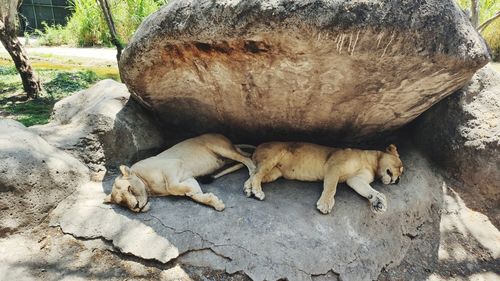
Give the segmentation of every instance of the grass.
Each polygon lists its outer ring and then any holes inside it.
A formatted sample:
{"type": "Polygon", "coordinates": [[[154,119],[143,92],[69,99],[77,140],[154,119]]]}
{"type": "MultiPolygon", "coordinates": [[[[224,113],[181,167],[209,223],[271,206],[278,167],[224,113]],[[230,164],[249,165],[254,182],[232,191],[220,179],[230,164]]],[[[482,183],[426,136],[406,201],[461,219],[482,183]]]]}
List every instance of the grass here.
{"type": "Polygon", "coordinates": [[[27,99],[22,87],[22,83],[18,73],[13,64],[9,59],[0,55],[0,117],[13,119],[22,123],[26,126],[48,123],[52,109],[55,103],[61,99],[81,90],[88,88],[97,81],[109,78],[119,81],[118,68],[114,65],[87,65],[74,59],[64,58],[53,56],[48,59],[47,57],[31,57],[32,65],[40,78],[42,82],[44,90],[40,97],[35,100],[31,99],[27,99]]]}

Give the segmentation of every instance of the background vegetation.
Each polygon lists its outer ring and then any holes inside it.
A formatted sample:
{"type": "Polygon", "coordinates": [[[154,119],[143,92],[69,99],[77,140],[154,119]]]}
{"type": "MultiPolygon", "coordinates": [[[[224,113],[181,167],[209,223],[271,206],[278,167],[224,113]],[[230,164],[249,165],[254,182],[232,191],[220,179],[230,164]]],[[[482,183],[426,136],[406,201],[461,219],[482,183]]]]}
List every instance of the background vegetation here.
{"type": "MultiPolygon", "coordinates": [[[[68,22],[66,27],[59,26],[51,27],[46,26],[44,32],[38,31],[37,33],[40,37],[40,44],[49,46],[60,45],[91,46],[113,46],[111,42],[110,35],[100,8],[98,2],[94,0],[72,0],[74,12],[68,22]]],[[[126,44],[141,23],[143,19],[159,9],[162,5],[166,4],[169,0],[109,0],[119,37],[126,44]]],[[[494,61],[500,61],[500,20],[497,20],[481,32],[489,45],[493,53],[494,61]]],[[[479,22],[482,23],[493,15],[495,12],[500,10],[500,0],[479,0],[479,22]]],[[[463,10],[470,10],[470,0],[456,0],[463,10]]]]}
{"type": "MultiPolygon", "coordinates": [[[[84,47],[87,46],[113,46],[108,28],[104,19],[102,11],[97,1],[93,0],[70,0],[73,7],[73,13],[65,27],[60,26],[50,27],[46,26],[43,32],[37,31],[42,45],[72,45],[84,47]]],[[[127,43],[145,17],[158,10],[162,5],[167,3],[168,0],[109,0],[111,10],[118,34],[123,43],[127,43]]]]}
{"type": "MultiPolygon", "coordinates": [[[[482,31],[481,33],[490,47],[492,51],[494,61],[500,61],[500,19],[497,19],[482,31]]],[[[500,11],[500,0],[479,0],[479,24],[484,22],[491,17],[497,12],[500,11]]],[[[471,0],[457,0],[457,1],[463,10],[470,11],[471,0]]]]}
{"type": "Polygon", "coordinates": [[[118,69],[113,65],[81,65],[83,63],[64,58],[49,56],[42,57],[34,56],[31,57],[33,66],[37,71],[43,86],[43,91],[38,99],[29,99],[24,93],[20,76],[10,58],[2,55],[0,58],[0,118],[9,118],[14,119],[22,123],[26,126],[48,123],[51,112],[54,105],[57,101],[78,91],[88,88],[97,81],[108,78],[119,80],[118,69]]]}

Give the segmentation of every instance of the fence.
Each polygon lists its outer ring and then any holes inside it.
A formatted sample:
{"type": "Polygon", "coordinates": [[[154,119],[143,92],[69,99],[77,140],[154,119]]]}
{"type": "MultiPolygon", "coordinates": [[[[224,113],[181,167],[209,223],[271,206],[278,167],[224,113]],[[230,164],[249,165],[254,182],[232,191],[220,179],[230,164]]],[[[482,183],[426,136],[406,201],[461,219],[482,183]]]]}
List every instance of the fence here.
{"type": "Polygon", "coordinates": [[[57,24],[66,25],[67,18],[71,13],[69,2],[68,0],[23,0],[22,4],[19,10],[19,16],[21,25],[19,29],[20,33],[31,32],[36,29],[43,30],[42,22],[46,23],[50,26],[57,24]]]}

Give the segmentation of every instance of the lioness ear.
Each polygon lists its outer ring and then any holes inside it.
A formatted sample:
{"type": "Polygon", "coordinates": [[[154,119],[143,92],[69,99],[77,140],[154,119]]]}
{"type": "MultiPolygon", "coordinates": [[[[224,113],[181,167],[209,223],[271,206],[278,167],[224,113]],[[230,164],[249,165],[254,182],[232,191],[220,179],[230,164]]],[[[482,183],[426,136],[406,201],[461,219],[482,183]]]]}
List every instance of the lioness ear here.
{"type": "Polygon", "coordinates": [[[131,172],[130,168],[124,165],[121,165],[119,168],[123,176],[128,176],[132,173],[131,172]]]}
{"type": "Polygon", "coordinates": [[[108,195],[104,198],[103,203],[110,204],[108,203],[112,203],[112,198],[110,193],[109,195],[108,195]]]}
{"type": "Polygon", "coordinates": [[[397,152],[397,147],[393,144],[391,144],[387,147],[386,152],[395,156],[399,157],[398,150],[397,152]]]}

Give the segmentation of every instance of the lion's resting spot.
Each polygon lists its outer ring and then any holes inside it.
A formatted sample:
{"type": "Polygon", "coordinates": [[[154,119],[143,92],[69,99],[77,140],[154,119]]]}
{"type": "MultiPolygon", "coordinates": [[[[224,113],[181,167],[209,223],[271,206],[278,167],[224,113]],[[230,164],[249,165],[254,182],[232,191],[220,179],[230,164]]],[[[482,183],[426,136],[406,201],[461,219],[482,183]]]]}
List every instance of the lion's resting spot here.
{"type": "MultiPolygon", "coordinates": [[[[408,168],[398,185],[384,186],[380,183],[374,184],[374,188],[384,193],[388,200],[388,211],[381,215],[372,214],[365,200],[344,185],[339,186],[335,209],[331,215],[323,215],[313,208],[321,192],[321,184],[282,180],[266,185],[266,199],[262,201],[244,197],[242,184],[248,175],[244,170],[219,179],[203,189],[218,195],[226,204],[225,212],[219,212],[182,197],[167,197],[153,198],[151,212],[136,214],[118,206],[105,205],[101,203],[105,192],[109,192],[113,177],[108,178],[103,185],[93,184],[86,186],[62,203],[53,213],[51,224],[60,226],[64,232],[80,237],[101,237],[112,241],[113,245],[121,251],[144,258],[166,262],[170,260],[186,264],[202,265],[224,270],[229,273],[242,271],[254,280],[276,280],[280,278],[291,280],[311,280],[315,276],[336,273],[344,280],[375,280],[383,268],[390,268],[399,264],[408,249],[421,235],[439,231],[439,207],[441,203],[441,180],[432,172],[432,168],[418,152],[404,147],[400,152],[408,168]],[[137,239],[137,235],[146,235],[148,239],[137,239]]],[[[420,250],[429,259],[436,258],[438,242],[420,250]]]]}

